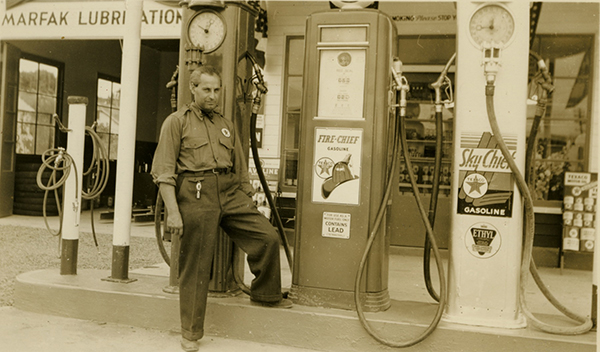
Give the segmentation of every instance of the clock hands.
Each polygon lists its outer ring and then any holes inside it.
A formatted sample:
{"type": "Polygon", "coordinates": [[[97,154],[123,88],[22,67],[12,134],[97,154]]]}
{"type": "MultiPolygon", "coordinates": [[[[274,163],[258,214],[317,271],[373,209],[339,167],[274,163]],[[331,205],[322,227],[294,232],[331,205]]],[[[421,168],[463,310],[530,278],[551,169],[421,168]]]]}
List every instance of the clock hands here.
{"type": "Polygon", "coordinates": [[[203,27],[199,24],[196,25],[201,29],[207,34],[209,33],[209,30],[212,25],[214,22],[213,18],[212,20],[211,18],[210,21],[209,20],[207,28],[206,28],[203,27]]]}

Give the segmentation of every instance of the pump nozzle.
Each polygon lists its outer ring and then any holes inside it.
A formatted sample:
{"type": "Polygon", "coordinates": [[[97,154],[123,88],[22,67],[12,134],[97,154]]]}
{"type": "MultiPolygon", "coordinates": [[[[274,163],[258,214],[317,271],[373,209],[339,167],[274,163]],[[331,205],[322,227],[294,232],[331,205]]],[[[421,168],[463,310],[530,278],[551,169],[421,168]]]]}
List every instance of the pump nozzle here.
{"type": "Polygon", "coordinates": [[[262,94],[266,94],[268,91],[267,87],[266,89],[264,78],[262,74],[262,71],[255,58],[247,51],[246,50],[245,55],[250,61],[251,61],[253,69],[255,73],[255,75],[252,80],[252,82],[260,92],[262,94]]]}
{"type": "Polygon", "coordinates": [[[448,81],[447,74],[451,65],[454,61],[456,57],[456,51],[449,60],[440,74],[437,80],[429,85],[429,86],[435,90],[435,105],[442,105],[441,91],[441,87],[448,81]]]}
{"type": "Polygon", "coordinates": [[[400,89],[403,85],[403,83],[401,79],[402,75],[402,62],[398,58],[394,58],[392,68],[392,74],[393,76],[398,89],[400,89]]]}

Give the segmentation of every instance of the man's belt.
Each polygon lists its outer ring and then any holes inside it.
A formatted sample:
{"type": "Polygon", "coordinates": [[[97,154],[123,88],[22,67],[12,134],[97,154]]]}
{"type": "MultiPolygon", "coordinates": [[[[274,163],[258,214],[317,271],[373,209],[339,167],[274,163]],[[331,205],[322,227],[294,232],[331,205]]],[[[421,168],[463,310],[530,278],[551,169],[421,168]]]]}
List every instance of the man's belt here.
{"type": "Polygon", "coordinates": [[[203,176],[212,174],[216,174],[221,175],[230,173],[233,170],[230,168],[213,168],[215,169],[211,169],[199,171],[186,171],[180,174],[179,175],[179,176],[186,177],[196,177],[203,176]]]}

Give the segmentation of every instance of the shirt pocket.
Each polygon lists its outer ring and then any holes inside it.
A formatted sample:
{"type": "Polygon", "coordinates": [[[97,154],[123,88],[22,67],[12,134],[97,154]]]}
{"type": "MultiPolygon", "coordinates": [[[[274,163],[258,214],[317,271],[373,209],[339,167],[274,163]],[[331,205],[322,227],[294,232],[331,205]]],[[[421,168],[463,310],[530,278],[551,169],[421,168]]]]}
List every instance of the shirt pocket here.
{"type": "Polygon", "coordinates": [[[220,137],[219,140],[220,144],[230,151],[234,149],[232,138],[230,138],[220,137]]]}
{"type": "Polygon", "coordinates": [[[195,149],[200,148],[208,144],[209,143],[207,139],[205,138],[197,137],[193,137],[195,138],[187,138],[183,139],[182,144],[182,148],[185,149],[195,149]]]}
{"type": "Polygon", "coordinates": [[[234,148],[232,139],[222,136],[219,139],[219,148],[215,148],[215,155],[217,162],[217,167],[233,167],[233,152],[234,148]]]}
{"type": "Polygon", "coordinates": [[[197,170],[215,167],[212,166],[214,162],[212,152],[210,148],[208,139],[203,137],[194,137],[190,138],[184,138],[182,141],[180,153],[179,157],[179,161],[184,165],[186,170],[197,170]]]}

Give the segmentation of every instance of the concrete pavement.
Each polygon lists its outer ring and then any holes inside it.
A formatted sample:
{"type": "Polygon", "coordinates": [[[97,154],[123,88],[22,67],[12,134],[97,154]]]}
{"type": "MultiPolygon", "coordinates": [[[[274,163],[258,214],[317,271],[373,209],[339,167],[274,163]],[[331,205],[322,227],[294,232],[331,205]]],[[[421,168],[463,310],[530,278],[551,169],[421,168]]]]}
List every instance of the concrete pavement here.
{"type": "MultiPolygon", "coordinates": [[[[162,331],[106,322],[83,320],[22,311],[13,307],[0,307],[0,350],[4,352],[143,352],[180,352],[180,332],[170,331],[162,331]]],[[[313,350],[277,345],[210,336],[206,336],[201,340],[200,351],[215,352],[243,351],[248,352],[309,352],[313,350]]]]}
{"type": "MultiPolygon", "coordinates": [[[[26,295],[38,293],[39,297],[33,302],[37,309],[22,310],[10,307],[0,308],[0,351],[14,352],[29,351],[180,351],[176,306],[162,311],[152,304],[141,310],[169,322],[169,313],[173,322],[163,329],[147,326],[143,319],[135,324],[112,323],[109,319],[81,319],[61,317],[45,313],[61,315],[68,306],[78,307],[86,311],[87,307],[78,305],[76,297],[89,290],[90,284],[81,284],[84,290],[76,294],[62,311],[49,308],[61,301],[61,290],[51,282],[56,279],[43,272],[42,279],[46,291],[40,291],[38,283],[24,279],[37,274],[29,273],[22,278],[21,290],[26,289],[26,295]]],[[[201,344],[201,351],[309,351],[326,350],[347,351],[388,350],[373,342],[362,330],[353,312],[342,312],[298,306],[291,310],[277,311],[268,310],[257,314],[256,307],[249,306],[245,297],[213,301],[214,332],[205,337],[201,344]],[[276,339],[261,339],[256,336],[269,324],[276,339]],[[247,325],[231,326],[231,320],[245,315],[247,325]],[[301,348],[281,345],[289,341],[297,342],[301,348]],[[332,341],[318,342],[325,336],[330,336],[332,341]],[[341,342],[341,335],[349,337],[350,342],[341,342]],[[309,342],[300,345],[300,337],[309,342]]],[[[421,255],[415,250],[392,248],[390,255],[390,296],[394,301],[392,309],[372,318],[398,325],[406,324],[403,319],[421,315],[408,313],[405,302],[429,302],[428,296],[424,288],[421,270],[421,255]]],[[[580,314],[589,315],[591,303],[591,272],[553,268],[539,268],[547,286],[572,309],[580,314]]],[[[524,347],[528,341],[547,340],[548,346],[568,346],[566,350],[589,351],[594,348],[595,332],[563,341],[544,334],[524,330],[509,333],[503,351],[514,351],[515,346],[524,347]],[[528,335],[527,340],[516,342],[523,334],[528,335]]],[[[168,269],[164,263],[131,272],[135,275],[158,282],[151,291],[143,291],[139,297],[155,297],[154,290],[159,291],[167,281],[168,269]]],[[[557,312],[550,306],[530,279],[526,292],[530,309],[555,321],[557,312]]],[[[456,349],[466,342],[471,347],[481,346],[481,331],[473,337],[467,337],[463,327],[457,328],[443,323],[436,336],[454,337],[456,349]]],[[[38,217],[12,216],[0,219],[0,224],[43,227],[43,219],[38,217]]],[[[448,338],[428,340],[410,351],[447,351],[448,338]]],[[[132,236],[154,237],[154,228],[152,223],[132,224],[132,236]]],[[[112,221],[96,221],[98,233],[112,233],[112,221]]],[[[289,288],[291,275],[282,255],[282,279],[284,286],[289,288]]],[[[81,231],[89,232],[89,211],[82,214],[81,231]]],[[[102,305],[96,309],[108,309],[111,305],[103,305],[97,296],[84,304],[102,305]]],[[[500,333],[482,331],[495,341],[499,341],[500,333]]],[[[91,276],[83,272],[70,280],[84,280],[91,276]]],[[[406,326],[417,326],[420,330],[427,322],[406,326]]],[[[464,346],[451,351],[467,351],[464,346]]],[[[106,292],[106,288],[102,287],[95,292],[106,292]]],[[[92,287],[102,281],[94,279],[92,287]]],[[[157,301],[165,302],[160,296],[157,301]]],[[[58,277],[59,282],[65,277],[58,277]]]]}

